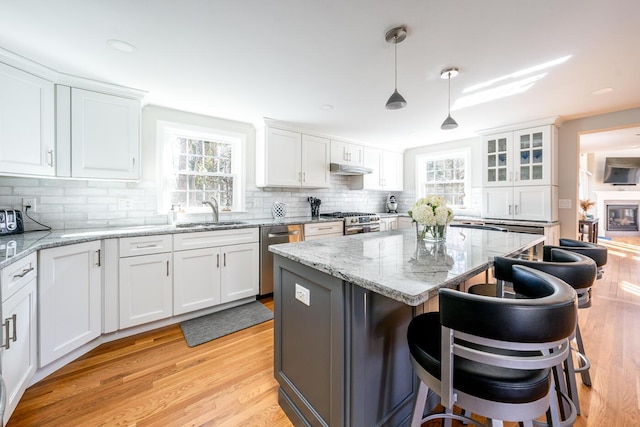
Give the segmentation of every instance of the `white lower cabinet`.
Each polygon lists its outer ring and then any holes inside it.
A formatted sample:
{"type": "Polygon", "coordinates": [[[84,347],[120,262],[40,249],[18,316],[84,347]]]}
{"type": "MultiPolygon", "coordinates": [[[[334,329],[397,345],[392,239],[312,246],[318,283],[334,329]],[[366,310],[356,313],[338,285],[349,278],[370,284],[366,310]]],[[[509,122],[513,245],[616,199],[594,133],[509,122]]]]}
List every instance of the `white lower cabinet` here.
{"type": "Polygon", "coordinates": [[[2,309],[2,341],[0,345],[0,355],[3,377],[6,388],[6,404],[3,423],[0,419],[0,424],[6,424],[27,387],[37,368],[37,308],[36,304],[37,296],[36,283],[37,285],[36,254],[32,255],[25,268],[19,267],[19,270],[7,271],[12,269],[14,265],[5,268],[2,272],[2,286],[4,291],[8,286],[13,288],[12,294],[3,294],[2,309]]]}
{"type": "Polygon", "coordinates": [[[121,329],[171,317],[173,305],[172,294],[172,256],[171,235],[163,235],[161,236],[148,236],[125,238],[120,238],[119,281],[119,301],[120,325],[121,329]]]}
{"type": "Polygon", "coordinates": [[[174,315],[181,314],[248,297],[256,296],[259,291],[259,235],[258,228],[250,228],[179,234],[174,235],[174,308],[174,315]]]}
{"type": "Polygon", "coordinates": [[[304,240],[307,241],[322,239],[331,237],[344,236],[344,221],[333,221],[329,222],[312,223],[304,224],[304,240]]]}
{"type": "Polygon", "coordinates": [[[57,247],[39,251],[39,290],[40,302],[38,306],[40,368],[69,353],[101,335],[102,303],[102,290],[101,241],[89,242],[57,247]]]}
{"type": "Polygon", "coordinates": [[[389,231],[394,230],[398,228],[398,218],[396,217],[392,217],[390,218],[381,218],[380,223],[380,231],[389,231]]]}
{"type": "Polygon", "coordinates": [[[257,295],[259,291],[259,278],[258,274],[259,256],[259,252],[258,243],[243,244],[230,246],[222,248],[221,292],[221,302],[224,303],[240,299],[257,295]]]}
{"type": "Polygon", "coordinates": [[[220,275],[221,261],[220,247],[178,251],[174,252],[174,288],[173,293],[174,297],[173,310],[175,315],[181,314],[212,306],[220,303],[220,285],[221,279],[220,275]]]}
{"type": "Polygon", "coordinates": [[[557,221],[557,208],[558,194],[556,186],[523,186],[521,187],[484,187],[483,193],[482,218],[488,218],[522,220],[541,221],[557,221]]]}
{"type": "Polygon", "coordinates": [[[413,227],[413,222],[412,218],[408,217],[407,217],[402,216],[398,217],[398,228],[400,229],[413,227]]]}

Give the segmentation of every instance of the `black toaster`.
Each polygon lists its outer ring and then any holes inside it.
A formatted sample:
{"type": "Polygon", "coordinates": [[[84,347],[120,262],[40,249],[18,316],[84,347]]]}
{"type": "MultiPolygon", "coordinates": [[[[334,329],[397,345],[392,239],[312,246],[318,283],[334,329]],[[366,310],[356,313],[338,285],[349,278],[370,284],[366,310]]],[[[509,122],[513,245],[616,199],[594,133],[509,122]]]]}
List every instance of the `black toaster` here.
{"type": "Polygon", "coordinates": [[[19,234],[24,232],[22,212],[19,210],[4,209],[0,209],[0,236],[4,235],[19,234]]]}

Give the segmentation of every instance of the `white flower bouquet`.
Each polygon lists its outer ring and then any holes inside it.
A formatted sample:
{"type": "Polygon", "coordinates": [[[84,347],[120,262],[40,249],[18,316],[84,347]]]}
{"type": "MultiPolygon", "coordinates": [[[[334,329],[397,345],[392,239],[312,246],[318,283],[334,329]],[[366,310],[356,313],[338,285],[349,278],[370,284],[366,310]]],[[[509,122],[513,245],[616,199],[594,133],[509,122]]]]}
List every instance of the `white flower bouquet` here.
{"type": "Polygon", "coordinates": [[[407,212],[416,224],[418,232],[418,237],[423,238],[429,238],[433,240],[444,240],[446,233],[446,225],[450,223],[454,217],[453,211],[447,206],[444,197],[436,195],[432,195],[417,200],[413,205],[411,210],[407,212]]]}

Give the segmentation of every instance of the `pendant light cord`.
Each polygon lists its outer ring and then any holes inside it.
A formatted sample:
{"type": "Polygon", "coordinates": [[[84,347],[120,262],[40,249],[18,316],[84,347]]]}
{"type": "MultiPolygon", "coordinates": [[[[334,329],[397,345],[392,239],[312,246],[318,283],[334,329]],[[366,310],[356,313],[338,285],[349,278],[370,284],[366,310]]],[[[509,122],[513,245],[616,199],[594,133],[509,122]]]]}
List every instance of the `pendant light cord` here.
{"type": "Polygon", "coordinates": [[[397,42],[397,36],[394,36],[394,79],[395,83],[394,88],[397,92],[397,42]]]}

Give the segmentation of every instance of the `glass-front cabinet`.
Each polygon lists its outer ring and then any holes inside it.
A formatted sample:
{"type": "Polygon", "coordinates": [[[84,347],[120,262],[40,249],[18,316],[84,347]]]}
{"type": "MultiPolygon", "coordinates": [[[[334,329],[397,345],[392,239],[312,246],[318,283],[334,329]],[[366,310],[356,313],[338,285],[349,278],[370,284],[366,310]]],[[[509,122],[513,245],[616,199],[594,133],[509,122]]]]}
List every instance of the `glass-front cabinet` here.
{"type": "Polygon", "coordinates": [[[498,186],[511,185],[515,186],[528,185],[554,185],[553,180],[557,174],[553,170],[553,159],[552,126],[541,126],[533,128],[487,136],[483,137],[484,157],[484,186],[498,186]]]}

